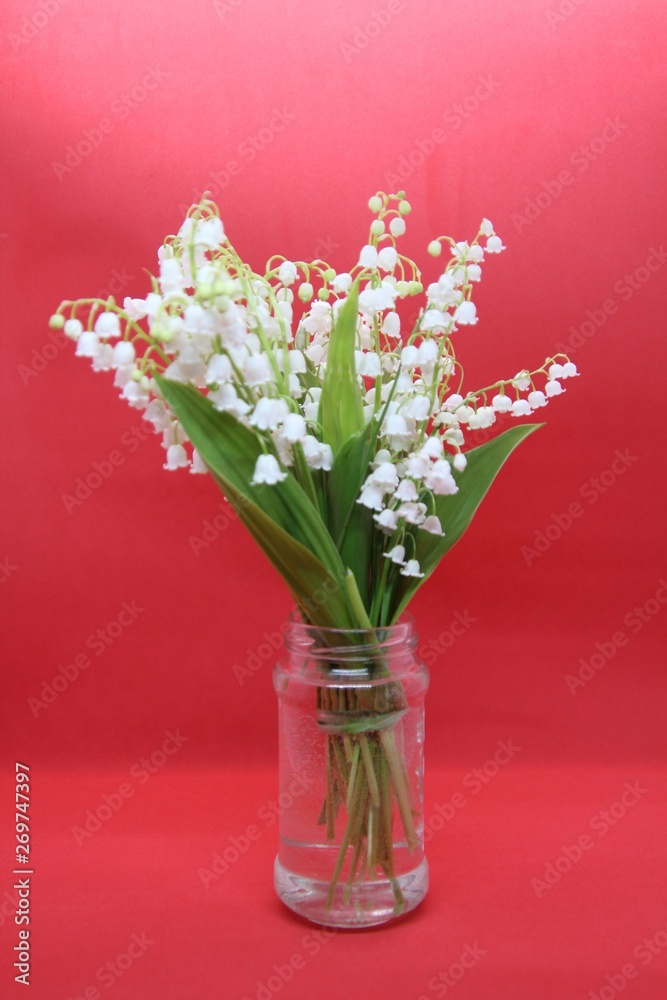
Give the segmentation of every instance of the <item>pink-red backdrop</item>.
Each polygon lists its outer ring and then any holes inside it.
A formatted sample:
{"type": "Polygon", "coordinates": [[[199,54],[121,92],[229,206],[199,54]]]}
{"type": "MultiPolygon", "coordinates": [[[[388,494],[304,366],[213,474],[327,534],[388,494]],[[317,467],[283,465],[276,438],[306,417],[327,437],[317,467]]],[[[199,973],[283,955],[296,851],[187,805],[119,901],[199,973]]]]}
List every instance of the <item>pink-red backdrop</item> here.
{"type": "Polygon", "coordinates": [[[664,647],[667,583],[664,537],[665,234],[665,21],[659,0],[537,0],[432,4],[393,0],[272,3],[266,0],[97,5],[88,0],[5,0],[0,33],[5,86],[0,234],[4,296],[2,399],[4,404],[1,578],[3,660],[0,897],[0,994],[21,995],[14,981],[13,762],[29,764],[33,778],[32,994],[36,1000],[86,996],[196,998],[379,996],[400,1000],[437,997],[510,998],[655,1000],[665,992],[667,929],[660,813],[665,723],[664,647]],[[214,193],[234,245],[258,268],[275,251],[297,259],[323,255],[341,270],[353,264],[367,232],[369,195],[404,187],[413,206],[404,247],[436,276],[424,246],[439,232],[469,239],[488,215],[508,248],[487,264],[478,297],[479,325],[460,333],[459,350],[472,388],[567,349],[583,374],[545,412],[548,424],[513,456],[467,534],[412,606],[433,677],[429,696],[427,810],[434,889],[418,915],[383,931],[315,941],[270,895],[276,825],[260,819],[262,838],[243,851],[243,834],[275,793],[276,720],[267,644],[291,607],[284,587],[205,478],[162,472],[162,450],[144,422],[47,327],[48,316],[62,298],[89,294],[144,295],[159,243],[205,189],[214,193]],[[88,837],[76,835],[88,816],[129,781],[132,794],[88,837]],[[494,758],[500,740],[520,748],[506,766],[489,765],[477,793],[468,775],[494,758]],[[125,971],[97,974],[127,950],[132,934],[147,935],[125,971]],[[211,882],[200,875],[224,849],[233,862],[211,882]],[[484,952],[458,982],[458,960],[467,945],[484,952]],[[446,808],[466,788],[466,809],[446,808]],[[603,834],[599,813],[617,804],[603,834]],[[557,861],[553,884],[535,885],[557,861]],[[590,833],[593,849],[571,849],[590,833]]]}

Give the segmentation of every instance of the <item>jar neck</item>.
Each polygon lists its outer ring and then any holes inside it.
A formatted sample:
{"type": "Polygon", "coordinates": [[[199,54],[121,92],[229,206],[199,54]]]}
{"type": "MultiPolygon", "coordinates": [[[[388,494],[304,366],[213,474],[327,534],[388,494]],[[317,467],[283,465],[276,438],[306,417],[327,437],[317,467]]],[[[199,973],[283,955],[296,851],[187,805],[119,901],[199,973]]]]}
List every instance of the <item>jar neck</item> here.
{"type": "Polygon", "coordinates": [[[361,665],[366,666],[373,663],[384,663],[390,669],[393,663],[401,662],[414,654],[418,640],[412,616],[405,613],[395,625],[373,629],[342,629],[314,626],[303,622],[295,612],[289,619],[285,635],[285,649],[291,658],[321,662],[323,666],[334,663],[340,667],[354,669],[361,665]]]}

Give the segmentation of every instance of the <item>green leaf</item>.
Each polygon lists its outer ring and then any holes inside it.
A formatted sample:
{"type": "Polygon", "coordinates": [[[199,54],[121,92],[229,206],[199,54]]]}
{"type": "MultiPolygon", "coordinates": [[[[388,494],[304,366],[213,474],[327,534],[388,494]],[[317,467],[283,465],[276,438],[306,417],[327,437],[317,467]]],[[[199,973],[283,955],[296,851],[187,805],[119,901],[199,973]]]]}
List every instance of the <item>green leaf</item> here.
{"type": "Polygon", "coordinates": [[[351,610],[346,589],[309,550],[280,527],[258,506],[250,501],[211,468],[214,478],[239,514],[240,519],[286,582],[305,621],[320,627],[354,629],[359,628],[359,622],[351,610]]]}
{"type": "Polygon", "coordinates": [[[327,493],[328,528],[340,553],[343,564],[354,573],[364,606],[369,607],[369,577],[373,532],[372,511],[357,503],[362,485],[367,475],[372,449],[377,433],[376,420],[371,420],[363,429],[348,438],[336,455],[328,476],[327,493]]]}
{"type": "Polygon", "coordinates": [[[288,472],[286,480],[272,486],[252,486],[251,482],[257,458],[263,451],[257,436],[228,413],[216,411],[211,402],[193,387],[158,377],[160,391],[181,423],[188,437],[212,472],[218,484],[238,512],[241,519],[285,579],[298,603],[311,599],[315,591],[323,588],[329,596],[320,612],[315,604],[318,621],[343,628],[356,626],[345,587],[345,569],[331,537],[318,512],[292,474],[288,472]]]}
{"type": "Polygon", "coordinates": [[[423,579],[400,577],[392,595],[389,617],[391,623],[396,620],[419,588],[433,572],[442,558],[456,543],[468,528],[480,504],[502,466],[513,450],[543,424],[532,424],[511,428],[492,440],[466,453],[467,467],[463,473],[455,473],[460,491],[452,496],[435,496],[435,511],[441,522],[445,536],[440,537],[415,529],[413,535],[415,542],[415,557],[420,563],[423,579]]]}
{"type": "Polygon", "coordinates": [[[347,440],[363,427],[363,413],[362,392],[356,370],[354,353],[355,349],[358,314],[358,286],[355,281],[338,315],[330,335],[319,409],[319,421],[322,427],[323,438],[336,454],[347,440]]]}

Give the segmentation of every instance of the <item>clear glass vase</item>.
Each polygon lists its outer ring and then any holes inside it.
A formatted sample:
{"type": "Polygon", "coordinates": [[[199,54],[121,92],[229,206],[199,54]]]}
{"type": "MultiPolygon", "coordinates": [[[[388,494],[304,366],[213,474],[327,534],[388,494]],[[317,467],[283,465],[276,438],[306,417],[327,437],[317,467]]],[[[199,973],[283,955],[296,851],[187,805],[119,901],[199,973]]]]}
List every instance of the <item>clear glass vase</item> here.
{"type": "Polygon", "coordinates": [[[288,907],[316,923],[339,927],[363,927],[382,923],[417,907],[428,889],[428,867],[423,851],[423,780],[424,696],[428,686],[428,669],[416,658],[417,634],[408,615],[398,625],[370,631],[318,628],[293,619],[286,629],[284,655],[274,670],[274,684],[279,697],[280,745],[279,759],[281,801],[288,803],[280,818],[280,848],[275,864],[275,885],[278,896],[288,907]]]}

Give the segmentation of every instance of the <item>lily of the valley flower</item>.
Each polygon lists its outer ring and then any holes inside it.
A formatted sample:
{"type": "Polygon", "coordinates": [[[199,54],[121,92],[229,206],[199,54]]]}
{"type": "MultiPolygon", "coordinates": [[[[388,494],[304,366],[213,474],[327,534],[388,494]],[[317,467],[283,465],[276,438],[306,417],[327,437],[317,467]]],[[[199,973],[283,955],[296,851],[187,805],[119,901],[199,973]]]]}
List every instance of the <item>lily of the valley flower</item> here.
{"type": "Polygon", "coordinates": [[[264,454],[257,457],[254,473],[251,481],[251,485],[274,485],[283,481],[287,478],[287,473],[281,470],[277,460],[273,455],[268,454],[264,454]]]}

